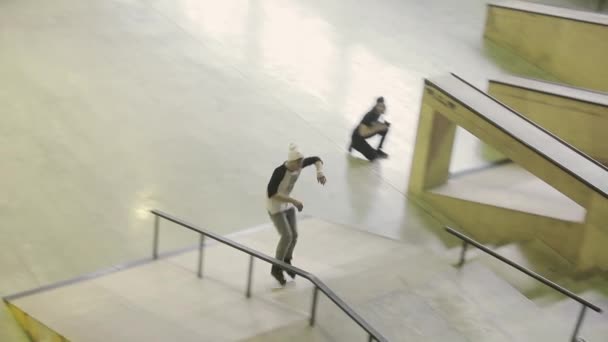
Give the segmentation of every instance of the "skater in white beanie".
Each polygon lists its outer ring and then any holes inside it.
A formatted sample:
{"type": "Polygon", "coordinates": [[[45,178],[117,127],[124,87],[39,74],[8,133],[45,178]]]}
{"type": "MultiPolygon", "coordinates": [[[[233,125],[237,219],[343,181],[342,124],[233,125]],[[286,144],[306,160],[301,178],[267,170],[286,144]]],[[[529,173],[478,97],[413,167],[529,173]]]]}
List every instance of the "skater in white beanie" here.
{"type": "MultiPolygon", "coordinates": [[[[287,160],[275,169],[269,182],[267,188],[267,209],[271,219],[277,230],[280,235],[280,239],[276,251],[275,258],[291,265],[293,255],[293,251],[297,241],[298,236],[295,210],[296,208],[300,213],[303,209],[303,204],[299,201],[289,196],[302,170],[302,169],[313,164],[316,168],[316,177],[318,182],[323,185],[326,183],[326,178],[322,172],[323,162],[319,157],[304,157],[295,144],[290,144],[288,153],[287,160]]],[[[281,285],[285,285],[286,281],[283,272],[282,268],[272,265],[271,274],[281,285]]],[[[288,272],[288,274],[291,278],[295,278],[295,274],[288,272]]]]}

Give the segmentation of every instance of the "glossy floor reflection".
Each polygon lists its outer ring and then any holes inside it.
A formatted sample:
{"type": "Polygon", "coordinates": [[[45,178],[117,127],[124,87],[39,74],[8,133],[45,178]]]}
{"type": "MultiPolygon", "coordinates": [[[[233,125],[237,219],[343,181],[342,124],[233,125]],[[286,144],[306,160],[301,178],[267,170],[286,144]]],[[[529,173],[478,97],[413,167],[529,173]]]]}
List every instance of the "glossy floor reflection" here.
{"type": "MultiPolygon", "coordinates": [[[[547,78],[551,77],[480,38],[486,9],[482,0],[387,1],[347,7],[341,1],[179,0],[52,1],[14,0],[0,2],[0,152],[3,156],[0,243],[0,294],[6,294],[53,282],[150,253],[152,219],[146,210],[157,207],[223,234],[267,222],[263,199],[266,184],[273,168],[284,159],[288,142],[297,142],[304,152],[324,157],[329,184],[324,188],[316,186],[312,172],[302,176],[295,193],[306,204],[306,213],[433,248],[444,248],[427,229],[438,226],[434,219],[404,197],[417,121],[423,77],[456,71],[484,89],[486,79],[504,69],[547,78]],[[393,158],[372,166],[344,155],[351,128],[380,94],[386,97],[393,129],[387,147],[393,158]]],[[[189,243],[196,238],[166,225],[162,232],[162,247],[168,249],[189,243]]],[[[462,153],[460,169],[475,160],[466,146],[462,153]]]]}

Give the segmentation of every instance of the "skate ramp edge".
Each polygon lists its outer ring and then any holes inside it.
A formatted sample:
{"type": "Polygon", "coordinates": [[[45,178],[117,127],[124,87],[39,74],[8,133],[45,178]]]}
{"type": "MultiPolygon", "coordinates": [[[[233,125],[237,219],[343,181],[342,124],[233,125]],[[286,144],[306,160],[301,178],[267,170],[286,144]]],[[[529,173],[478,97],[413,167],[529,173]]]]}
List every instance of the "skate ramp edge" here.
{"type": "Polygon", "coordinates": [[[33,342],[67,342],[69,340],[57,332],[47,326],[18,307],[5,300],[6,304],[15,319],[33,342]]]}

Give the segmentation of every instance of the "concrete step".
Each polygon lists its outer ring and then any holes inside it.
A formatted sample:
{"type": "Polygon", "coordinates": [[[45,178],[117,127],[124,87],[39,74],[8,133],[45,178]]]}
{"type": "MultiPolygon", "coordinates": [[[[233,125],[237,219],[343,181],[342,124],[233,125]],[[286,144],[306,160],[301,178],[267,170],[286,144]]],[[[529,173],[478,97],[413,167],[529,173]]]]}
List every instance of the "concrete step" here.
{"type": "MultiPolygon", "coordinates": [[[[565,323],[555,328],[563,334],[571,334],[574,328],[575,323],[581,308],[581,304],[568,299],[562,299],[547,307],[543,307],[543,311],[546,315],[550,315],[560,321],[565,323]]],[[[586,310],[585,318],[579,334],[588,342],[603,341],[608,341],[608,317],[606,313],[599,314],[591,310],[586,310]]],[[[579,295],[597,305],[604,310],[608,309],[608,279],[598,277],[587,284],[593,288],[578,293],[579,295]]]]}
{"type": "MultiPolygon", "coordinates": [[[[339,337],[334,337],[335,334],[323,327],[316,326],[312,328],[307,320],[303,320],[287,325],[276,330],[241,340],[243,342],[283,342],[287,341],[296,342],[302,341],[311,342],[335,342],[344,341],[343,336],[339,337]]],[[[365,341],[361,337],[360,341],[365,341]]]]}
{"type": "MultiPolygon", "coordinates": [[[[499,247],[495,249],[496,252],[554,282],[599,306],[604,309],[608,308],[608,277],[604,274],[600,274],[590,277],[581,277],[577,275],[573,267],[557,253],[543,243],[535,240],[519,244],[512,244],[499,247]]],[[[568,336],[572,333],[581,305],[549,287],[492,257],[482,252],[473,249],[468,252],[469,258],[482,264],[485,268],[490,269],[502,279],[535,304],[544,316],[555,322],[563,322],[554,326],[541,322],[534,327],[529,328],[538,330],[549,329],[562,336],[568,336]]],[[[608,326],[608,317],[604,314],[598,314],[588,309],[581,334],[589,341],[606,339],[608,326]],[[604,337],[598,339],[599,335],[604,337]]]]}
{"type": "MultiPolygon", "coordinates": [[[[530,323],[545,320],[541,310],[481,264],[469,264],[461,270],[446,269],[435,272],[427,272],[418,277],[391,272],[389,267],[364,270],[359,273],[327,280],[327,284],[349,303],[391,341],[522,341],[559,340],[559,336],[549,330],[537,329],[530,323]]],[[[352,323],[327,300],[319,302],[318,320],[319,334],[310,333],[302,324],[283,328],[246,341],[279,341],[287,336],[293,341],[317,341],[365,340],[365,334],[352,323]]],[[[275,298],[290,306],[306,306],[309,302],[306,291],[297,296],[292,293],[275,298]]],[[[555,321],[551,320],[542,325],[554,325],[555,321]]]]}
{"type": "MultiPolygon", "coordinates": [[[[530,301],[480,263],[469,264],[460,270],[453,268],[451,256],[440,257],[407,245],[401,244],[381,253],[372,254],[355,261],[319,271],[326,283],[392,341],[413,340],[438,341],[526,341],[532,334],[536,339],[553,338],[551,332],[533,332],[526,322],[542,318],[542,312],[530,301]]],[[[322,300],[319,306],[318,325],[326,334],[314,338],[347,338],[351,340],[363,340],[366,335],[327,300],[322,300]]],[[[276,294],[274,300],[282,302],[287,306],[306,310],[310,304],[309,288],[296,288],[297,296],[293,292],[276,294]]],[[[284,327],[277,331],[264,334],[263,339],[278,340],[284,336],[297,336],[301,325],[292,328],[284,327]]]]}

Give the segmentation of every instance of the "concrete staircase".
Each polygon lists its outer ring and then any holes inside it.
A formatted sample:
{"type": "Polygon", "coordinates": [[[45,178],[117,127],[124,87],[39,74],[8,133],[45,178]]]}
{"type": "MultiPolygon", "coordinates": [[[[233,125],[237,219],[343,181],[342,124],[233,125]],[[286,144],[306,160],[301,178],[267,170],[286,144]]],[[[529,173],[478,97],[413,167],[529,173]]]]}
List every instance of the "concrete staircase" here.
{"type": "MultiPolygon", "coordinates": [[[[299,279],[278,291],[273,289],[268,265],[257,262],[254,267],[253,297],[249,300],[244,297],[248,256],[220,244],[205,248],[204,279],[197,279],[195,272],[197,253],[190,252],[108,275],[14,300],[12,304],[72,341],[306,341],[367,341],[366,333],[321,294],[317,314],[317,326],[309,328],[308,321],[313,286],[305,280],[299,279]]],[[[576,311],[568,317],[552,314],[561,310],[562,301],[549,308],[539,306],[527,298],[496,274],[480,260],[471,262],[461,269],[454,268],[453,252],[437,255],[415,246],[387,239],[317,219],[300,220],[300,237],[294,261],[297,265],[315,274],[391,341],[566,341],[569,337],[561,331],[573,328],[576,311]]],[[[272,255],[277,236],[273,228],[269,227],[238,238],[239,242],[272,255]]],[[[601,336],[605,317],[591,324],[594,336],[601,336]]]]}
{"type": "MultiPolygon", "coordinates": [[[[560,341],[560,336],[550,331],[535,328],[534,321],[545,320],[554,324],[558,322],[549,317],[545,317],[539,307],[526,298],[480,263],[474,262],[459,270],[452,267],[449,260],[435,257],[423,252],[410,253],[399,256],[386,254],[363,268],[343,276],[325,275],[326,283],[342,296],[361,314],[365,317],[391,341],[532,341],[545,340],[560,341]]],[[[349,341],[364,340],[365,336],[326,300],[319,308],[319,332],[313,336],[313,341],[349,341]]],[[[283,341],[297,337],[303,326],[295,325],[289,328],[284,328],[245,340],[250,342],[273,341],[283,341]]],[[[300,295],[286,294],[278,299],[292,306],[302,306],[307,304],[305,292],[300,295]]]]}
{"type": "MultiPolygon", "coordinates": [[[[590,276],[578,274],[572,265],[541,241],[534,240],[519,244],[511,244],[497,247],[496,251],[502,255],[534,271],[581,296],[604,309],[608,308],[608,273],[601,273],[590,276]]],[[[543,322],[539,322],[540,329],[551,329],[563,335],[571,334],[576,319],[581,309],[581,305],[522,273],[513,270],[499,261],[483,253],[473,251],[473,259],[487,269],[492,270],[502,281],[507,283],[539,307],[544,315],[548,315],[563,323],[552,327],[543,322]]],[[[580,334],[588,341],[601,341],[608,340],[608,318],[605,314],[599,314],[587,309],[586,317],[580,334]]]]}

